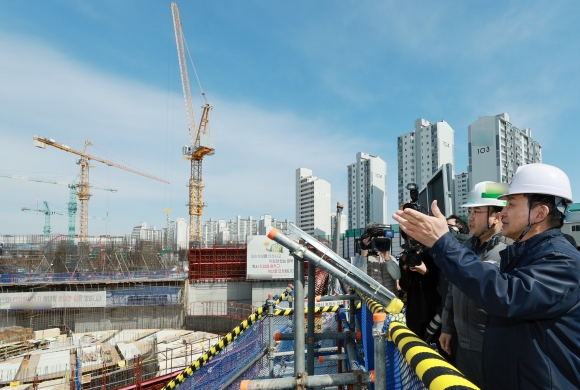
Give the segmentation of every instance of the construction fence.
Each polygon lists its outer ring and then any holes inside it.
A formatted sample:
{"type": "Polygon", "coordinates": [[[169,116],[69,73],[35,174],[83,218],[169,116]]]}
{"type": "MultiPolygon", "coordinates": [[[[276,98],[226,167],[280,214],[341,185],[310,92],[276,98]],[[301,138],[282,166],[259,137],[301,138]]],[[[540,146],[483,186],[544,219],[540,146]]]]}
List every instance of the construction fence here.
{"type": "MultiPolygon", "coordinates": [[[[344,357],[341,341],[322,337],[317,339],[314,351],[320,362],[315,365],[314,375],[331,374],[356,370],[369,372],[375,370],[377,364],[383,365],[386,373],[386,389],[416,390],[431,389],[478,389],[433,349],[406,327],[404,314],[388,314],[379,334],[385,341],[384,361],[374,362],[375,333],[373,334],[374,314],[385,310],[382,306],[370,301],[372,310],[363,303],[356,316],[356,331],[361,333],[361,338],[355,342],[355,361],[351,355],[344,357]]],[[[275,297],[277,306],[273,316],[266,313],[266,305],[258,309],[225,336],[208,351],[165,385],[164,390],[179,386],[185,389],[239,389],[242,381],[294,377],[296,371],[304,372],[304,366],[295,371],[294,348],[292,338],[282,336],[294,332],[294,311],[287,308],[288,304],[280,301],[285,298],[284,294],[275,297]],[[269,351],[270,325],[277,335],[275,347],[269,351]]],[[[327,336],[347,328],[349,315],[344,309],[336,306],[316,309],[318,314],[315,324],[315,332],[327,336]]],[[[336,389],[337,385],[316,387],[322,389],[336,389]]],[[[371,382],[366,388],[375,389],[375,385],[371,382]]],[[[264,383],[262,387],[249,388],[271,388],[264,383]]]]}

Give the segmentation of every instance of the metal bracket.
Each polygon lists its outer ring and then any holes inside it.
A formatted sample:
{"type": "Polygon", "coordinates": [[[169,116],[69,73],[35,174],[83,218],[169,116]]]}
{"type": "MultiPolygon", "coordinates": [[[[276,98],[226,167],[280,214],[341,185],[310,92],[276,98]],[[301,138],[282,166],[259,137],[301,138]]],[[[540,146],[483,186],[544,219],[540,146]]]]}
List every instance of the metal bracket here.
{"type": "Polygon", "coordinates": [[[304,256],[304,252],[305,253],[307,249],[305,246],[301,245],[296,249],[296,250],[290,253],[291,255],[297,259],[302,260],[303,260],[304,256]]]}
{"type": "Polygon", "coordinates": [[[301,372],[303,373],[298,373],[296,379],[296,385],[295,389],[298,390],[306,390],[306,379],[308,375],[306,372],[301,372]]]}
{"type": "Polygon", "coordinates": [[[364,376],[363,378],[364,371],[360,370],[354,370],[353,373],[355,380],[354,387],[357,389],[362,389],[366,387],[365,383],[363,382],[364,380],[364,376]]]}

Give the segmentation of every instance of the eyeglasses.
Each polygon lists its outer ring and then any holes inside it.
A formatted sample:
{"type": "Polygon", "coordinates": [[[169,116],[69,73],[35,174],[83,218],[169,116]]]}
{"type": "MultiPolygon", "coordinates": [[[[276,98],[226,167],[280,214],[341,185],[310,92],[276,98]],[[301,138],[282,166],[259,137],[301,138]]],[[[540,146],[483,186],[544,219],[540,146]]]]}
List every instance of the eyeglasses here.
{"type": "Polygon", "coordinates": [[[477,215],[475,214],[484,213],[488,212],[486,210],[482,210],[468,209],[467,214],[468,217],[474,217],[477,215]]]}

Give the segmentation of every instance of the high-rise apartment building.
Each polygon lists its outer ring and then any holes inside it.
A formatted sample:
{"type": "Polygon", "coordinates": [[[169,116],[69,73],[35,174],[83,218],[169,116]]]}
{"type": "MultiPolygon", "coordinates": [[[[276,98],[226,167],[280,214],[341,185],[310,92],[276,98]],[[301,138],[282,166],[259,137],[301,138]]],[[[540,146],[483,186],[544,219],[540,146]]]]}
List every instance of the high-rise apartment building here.
{"type": "Polygon", "coordinates": [[[369,222],[386,223],[387,219],[387,190],[386,186],[387,164],[379,157],[360,152],[357,155],[357,162],[347,166],[348,181],[348,210],[347,214],[348,224],[348,229],[364,228],[369,222]]]}
{"type": "Polygon", "coordinates": [[[532,139],[531,129],[520,130],[511,124],[507,112],[494,116],[481,116],[468,127],[468,138],[469,162],[468,169],[470,190],[476,184],[483,181],[489,181],[509,183],[519,166],[531,163],[541,163],[542,157],[540,144],[532,139]]]}
{"type": "Polygon", "coordinates": [[[247,220],[238,215],[235,219],[230,220],[229,227],[230,235],[230,239],[235,242],[245,242],[248,235],[254,235],[258,234],[258,221],[249,216],[247,220]]]}
{"type": "Polygon", "coordinates": [[[454,186],[454,196],[455,194],[454,203],[454,214],[460,216],[467,216],[467,208],[461,207],[463,205],[467,203],[467,195],[470,190],[468,182],[468,173],[463,173],[455,175],[454,186]]]}
{"type": "Polygon", "coordinates": [[[278,221],[270,215],[262,215],[258,223],[258,235],[266,235],[274,228],[284,231],[288,230],[290,222],[287,218],[283,221],[278,221]]]}
{"type": "Polygon", "coordinates": [[[454,131],[448,123],[444,121],[433,123],[421,118],[415,120],[415,130],[405,134],[398,136],[398,204],[406,203],[409,199],[409,193],[406,188],[409,183],[414,183],[418,185],[419,190],[422,190],[435,172],[443,165],[449,163],[453,166],[452,173],[454,176],[454,131]]]}
{"type": "Polygon", "coordinates": [[[135,240],[152,241],[156,241],[163,245],[163,230],[157,230],[155,226],[147,227],[147,222],[141,222],[132,229],[131,238],[135,240]]]}
{"type": "Polygon", "coordinates": [[[296,225],[310,235],[328,235],[332,234],[330,225],[331,201],[331,185],[326,181],[312,175],[312,170],[305,168],[298,168],[296,171],[296,225]]]}
{"type": "Polygon", "coordinates": [[[284,231],[288,230],[288,226],[291,222],[287,219],[283,221],[278,221],[270,215],[262,215],[259,220],[253,219],[251,216],[245,219],[238,215],[235,219],[231,219],[228,221],[222,219],[216,220],[211,218],[204,223],[202,227],[202,240],[204,247],[211,247],[216,243],[219,245],[230,244],[239,242],[242,243],[246,242],[247,236],[260,234],[265,235],[273,228],[277,228],[284,231]]]}
{"type": "Polygon", "coordinates": [[[175,229],[174,233],[175,241],[175,245],[177,250],[188,249],[189,239],[189,229],[188,224],[185,218],[179,217],[175,221],[175,229]]]}

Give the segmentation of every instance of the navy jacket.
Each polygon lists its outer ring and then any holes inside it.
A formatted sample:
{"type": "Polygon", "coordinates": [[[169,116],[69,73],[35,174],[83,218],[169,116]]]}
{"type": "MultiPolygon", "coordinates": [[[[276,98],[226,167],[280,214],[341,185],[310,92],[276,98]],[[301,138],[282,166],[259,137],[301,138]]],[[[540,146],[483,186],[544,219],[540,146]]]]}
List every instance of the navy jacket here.
{"type": "Polygon", "coordinates": [[[430,252],[436,263],[449,281],[455,285],[488,313],[483,346],[485,389],[580,389],[580,254],[562,235],[559,229],[550,229],[527,240],[510,246],[500,253],[501,263],[500,268],[482,261],[449,233],[440,238],[434,245],[430,252]]]}

